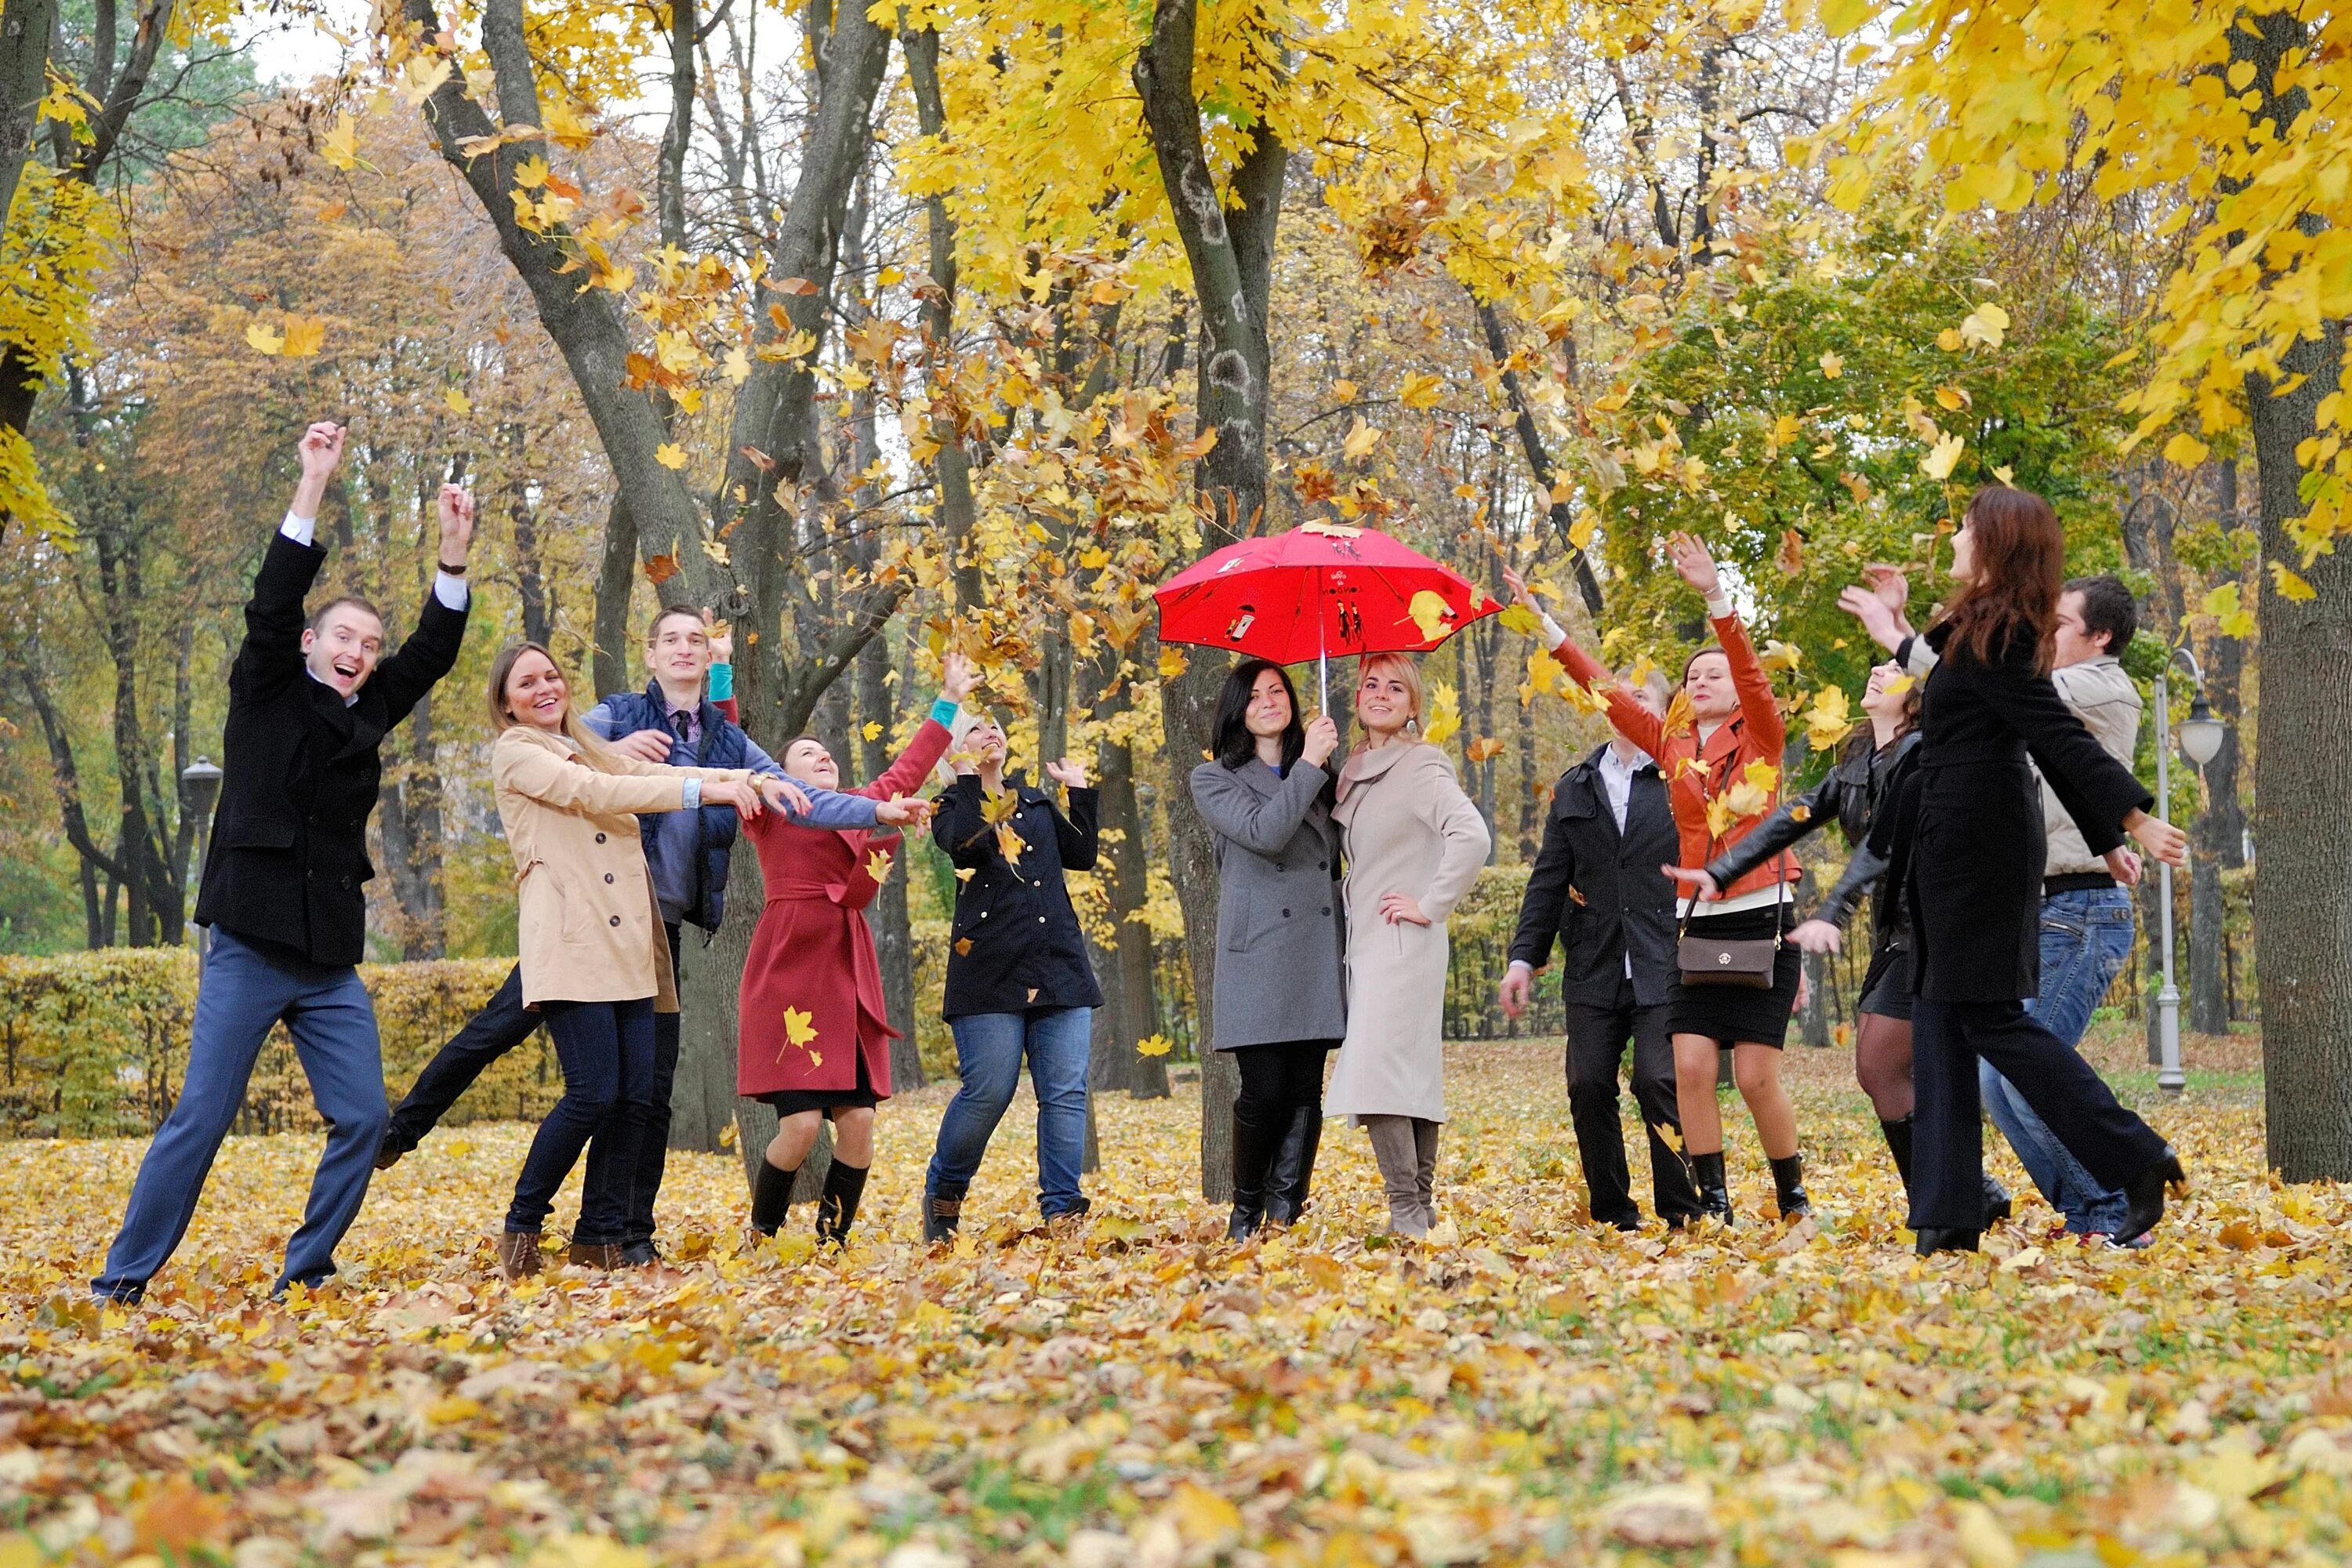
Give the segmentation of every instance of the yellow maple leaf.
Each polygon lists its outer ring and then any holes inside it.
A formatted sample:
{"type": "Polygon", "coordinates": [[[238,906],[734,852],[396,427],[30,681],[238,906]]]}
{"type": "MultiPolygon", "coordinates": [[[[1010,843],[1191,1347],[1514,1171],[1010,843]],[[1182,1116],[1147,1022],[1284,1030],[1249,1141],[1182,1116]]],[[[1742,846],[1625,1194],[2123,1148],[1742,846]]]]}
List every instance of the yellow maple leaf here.
{"type": "Polygon", "coordinates": [[[472,406],[470,399],[465,392],[456,387],[451,387],[445,392],[444,400],[447,407],[454,413],[462,416],[471,414],[472,406]]]}
{"type": "Polygon", "coordinates": [[[1826,351],[1820,356],[1819,364],[1822,374],[1828,379],[1837,379],[1842,377],[1843,366],[1843,357],[1833,351],[1826,351]]]}
{"type": "Polygon", "coordinates": [[[283,353],[286,357],[307,357],[318,354],[322,347],[325,326],[323,319],[316,317],[289,316],[286,323],[283,353]]]}
{"type": "Polygon", "coordinates": [[[1021,856],[1025,848],[1025,841],[1009,823],[996,829],[996,840],[999,851],[1009,866],[1018,869],[1021,856]]]}
{"type": "Polygon", "coordinates": [[[1768,640],[1759,658],[1759,665],[1768,669],[1793,671],[1799,667],[1802,658],[1801,650],[1794,645],[1780,640],[1768,640]]]}
{"type": "Polygon", "coordinates": [[[788,1006],[783,1011],[782,1017],[787,1041],[793,1046],[807,1046],[816,1039],[817,1032],[814,1026],[813,1015],[809,1012],[788,1006]]]}
{"type": "Polygon", "coordinates": [[[1382,438],[1382,430],[1370,426],[1360,415],[1355,417],[1353,425],[1342,442],[1342,457],[1348,461],[1358,461],[1369,457],[1382,438]]]}
{"type": "Polygon", "coordinates": [[[1020,802],[1016,792],[1004,789],[984,790],[981,808],[983,822],[994,826],[1006,823],[1017,813],[1020,802]]]}
{"type": "Polygon", "coordinates": [[[1738,814],[1725,796],[1717,796],[1707,800],[1706,821],[1710,837],[1720,837],[1727,834],[1738,818],[1738,814]]]}
{"type": "Polygon", "coordinates": [[[2011,321],[2008,314],[1999,304],[1988,301],[1972,311],[1960,324],[1959,332],[1964,342],[1991,348],[1999,348],[2011,321]]]}
{"type": "Polygon", "coordinates": [[[243,337],[248,345],[262,354],[275,356],[283,353],[286,340],[281,332],[257,319],[247,327],[243,337]]]}
{"type": "Polygon", "coordinates": [[[1964,388],[1949,384],[1937,387],[1934,395],[1937,404],[1948,411],[1958,411],[1972,405],[1972,397],[1964,388]]]}
{"type": "Polygon", "coordinates": [[[1956,432],[1940,436],[1927,455],[1921,459],[1920,470],[1932,479],[1942,481],[1948,479],[1965,449],[1965,439],[1956,432]]]}
{"type": "Polygon", "coordinates": [[[673,442],[659,444],[655,455],[656,461],[665,467],[674,470],[682,469],[687,464],[687,457],[680,446],[673,442]]]}
{"type": "Polygon", "coordinates": [[[1589,550],[1597,530],[1597,517],[1592,512],[1580,514],[1571,523],[1568,531],[1568,542],[1580,551],[1589,550]]]}
{"type": "Polygon", "coordinates": [[[752,368],[750,357],[740,344],[730,348],[725,356],[722,364],[723,374],[731,384],[740,385],[748,379],[752,368]]]}
{"type": "Polygon", "coordinates": [[[876,849],[870,852],[866,866],[866,869],[870,879],[878,884],[887,881],[893,858],[887,850],[876,849]]]}
{"type": "Polygon", "coordinates": [[[354,118],[349,111],[340,113],[335,124],[320,142],[321,155],[335,168],[348,172],[355,168],[359,162],[356,147],[357,124],[354,118]]]}
{"type": "Polygon", "coordinates": [[[1497,619],[1505,628],[1528,636],[1539,636],[1542,630],[1539,616],[1522,605],[1513,604],[1503,610],[1497,619]]]}
{"type": "Polygon", "coordinates": [[[1677,689],[1673,695],[1663,721],[1663,732],[1669,737],[1693,732],[1695,729],[1695,714],[1686,692],[1677,689]]]}
{"type": "Polygon", "coordinates": [[[1467,760],[1475,763],[1483,763],[1501,754],[1507,749],[1507,742],[1500,737],[1486,736],[1473,740],[1464,748],[1467,760]]]}
{"type": "Polygon", "coordinates": [[[1809,743],[1815,752],[1829,752],[1843,741],[1853,729],[1849,699],[1842,688],[1830,685],[1816,693],[1805,716],[1809,743]]]}
{"type": "Polygon", "coordinates": [[[1173,679],[1182,675],[1188,667],[1189,660],[1181,649],[1172,646],[1165,646],[1160,649],[1157,662],[1158,674],[1164,679],[1173,679]]]}
{"type": "Polygon", "coordinates": [[[1423,410],[1434,406],[1441,399],[1444,388],[1444,378],[1438,374],[1415,373],[1405,375],[1400,384],[1399,402],[1408,408],[1423,410]]]}
{"type": "Polygon", "coordinates": [[[1433,744],[1442,744],[1459,730],[1461,722],[1457,692],[1452,685],[1444,682],[1433,682],[1430,690],[1430,709],[1423,727],[1423,738],[1433,744]]]}
{"type": "Polygon", "coordinates": [[[1653,1131],[1673,1152],[1681,1153],[1683,1149],[1683,1142],[1678,1131],[1671,1122],[1662,1122],[1654,1125],[1653,1131]]]}
{"type": "Polygon", "coordinates": [[[862,738],[868,742],[877,740],[883,732],[883,725],[877,721],[868,721],[861,728],[862,738]]]}
{"type": "Polygon", "coordinates": [[[1173,1049],[1173,1042],[1163,1035],[1156,1033],[1137,1042],[1136,1048],[1138,1054],[1149,1058],[1157,1058],[1168,1055],[1173,1049]]]}
{"type": "Polygon", "coordinates": [[[1442,595],[1433,590],[1423,589],[1414,593],[1408,603],[1408,617],[1420,632],[1424,641],[1434,642],[1443,638],[1450,630],[1454,613],[1442,595]]]}
{"type": "Polygon", "coordinates": [[[2274,561],[2267,563],[2275,591],[2284,598],[2296,602],[2307,602],[2315,598],[2315,590],[2305,580],[2283,563],[2274,561]]]}

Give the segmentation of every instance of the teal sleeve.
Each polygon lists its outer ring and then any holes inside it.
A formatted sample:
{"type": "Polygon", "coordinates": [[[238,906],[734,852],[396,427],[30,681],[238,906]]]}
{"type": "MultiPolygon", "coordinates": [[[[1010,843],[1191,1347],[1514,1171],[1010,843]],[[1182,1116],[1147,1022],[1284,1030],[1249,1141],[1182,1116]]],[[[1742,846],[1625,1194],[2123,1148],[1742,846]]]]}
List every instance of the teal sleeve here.
{"type": "Polygon", "coordinates": [[[929,716],[931,720],[945,728],[951,728],[960,710],[960,703],[942,696],[936,700],[929,716]]]}
{"type": "Polygon", "coordinates": [[[732,696],[732,664],[715,664],[709,668],[708,678],[708,699],[714,703],[730,700],[732,696]]]}

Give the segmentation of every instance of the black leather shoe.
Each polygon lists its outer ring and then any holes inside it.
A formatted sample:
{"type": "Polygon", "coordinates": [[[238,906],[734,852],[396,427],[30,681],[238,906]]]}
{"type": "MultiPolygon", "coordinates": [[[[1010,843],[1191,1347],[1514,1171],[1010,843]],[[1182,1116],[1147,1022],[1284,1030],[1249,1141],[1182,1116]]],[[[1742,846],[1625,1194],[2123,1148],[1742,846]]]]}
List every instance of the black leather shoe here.
{"type": "Polygon", "coordinates": [[[1981,1232],[1971,1229],[1928,1227],[1916,1231],[1916,1251],[1918,1256],[1927,1257],[1941,1252],[1974,1252],[1978,1250],[1981,1232]]]}
{"type": "Polygon", "coordinates": [[[374,1169],[378,1171],[388,1170],[397,1163],[413,1146],[397,1142],[389,1131],[381,1142],[373,1162],[374,1169]]]}
{"type": "Polygon", "coordinates": [[[2117,1240],[2128,1244],[2150,1233],[2163,1216],[2168,1188],[2179,1195],[2185,1195],[2189,1184],[2177,1153],[2168,1146],[2165,1154],[2126,1186],[2128,1209],[2117,1240]]]}

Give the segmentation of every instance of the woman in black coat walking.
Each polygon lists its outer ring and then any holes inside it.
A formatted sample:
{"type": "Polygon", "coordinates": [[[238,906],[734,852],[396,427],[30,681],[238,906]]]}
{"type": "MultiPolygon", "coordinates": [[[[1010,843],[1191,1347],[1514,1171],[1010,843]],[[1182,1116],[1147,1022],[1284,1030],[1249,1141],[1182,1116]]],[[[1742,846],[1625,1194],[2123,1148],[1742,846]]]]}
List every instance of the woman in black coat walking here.
{"type": "Polygon", "coordinates": [[[1978,1058],[1990,1060],[2096,1180],[2129,1196],[2125,1238],[2142,1236],[2161,1218],[2168,1185],[2185,1191],[2187,1178],[2172,1149],[2137,1116],[2122,1107],[2092,1068],[2031,1016],[2023,1003],[2038,994],[2040,883],[2045,854],[2042,818],[2028,753],[2097,853],[2125,879],[2135,874],[2119,847],[2127,834],[2156,859],[2185,865],[2185,835],[2150,814],[2151,793],[2108,755],[2057,694],[2049,676],[2063,571],[2063,531],[2047,501],[2033,493],[1999,485],[1977,493],[1955,538],[1951,574],[1960,591],[1927,637],[1940,657],[1926,681],[1916,773],[1872,832],[1871,844],[1895,860],[1915,931],[1913,1072],[1917,1101],[1911,1222],[1920,1253],[1974,1249],[1985,1221],[1978,1058]]]}

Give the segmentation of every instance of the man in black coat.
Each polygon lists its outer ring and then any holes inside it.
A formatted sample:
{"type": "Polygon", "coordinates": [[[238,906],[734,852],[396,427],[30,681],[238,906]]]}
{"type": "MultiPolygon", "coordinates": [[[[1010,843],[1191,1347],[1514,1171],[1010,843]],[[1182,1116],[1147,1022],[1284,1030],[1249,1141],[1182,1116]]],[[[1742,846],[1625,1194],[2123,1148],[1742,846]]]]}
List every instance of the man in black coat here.
{"type": "Polygon", "coordinates": [[[312,424],[300,441],[301,477],[291,508],[268,546],[246,611],[247,634],[231,670],[223,786],[194,919],[211,929],[183,1090],[142,1164],[121,1229],[92,1289],[100,1300],[135,1301],[183,1237],[220,1143],[236,1115],[262,1042],[278,1021],[288,1024],[329,1133],[301,1226],[291,1237],[278,1286],[320,1284],[336,1270],[331,1252],[359,1210],[388,1117],[375,1014],[354,968],[364,948],[364,882],[372,877],[365,830],[379,793],[381,741],[456,663],[467,623],[466,563],[475,520],[470,494],[449,484],[439,494],[439,570],[414,635],[397,652],[383,657],[384,624],[373,605],[353,595],[332,598],[305,620],[304,599],[326,556],[314,541],[317,512],[343,449],[341,426],[312,424]]]}
{"type": "MultiPolygon", "coordinates": [[[[1660,868],[1678,859],[1678,844],[1664,783],[1654,760],[1620,736],[1564,773],[1555,788],[1542,847],[1527,887],[1500,1002],[1513,1018],[1526,1010],[1535,974],[1547,966],[1556,939],[1564,951],[1561,984],[1568,1033],[1567,1067],[1571,1116],[1593,1219],[1628,1231],[1638,1227],[1641,1215],[1633,1197],[1619,1114],[1618,1068],[1630,1039],[1633,1050],[1633,1089],[1648,1130],[1655,1205],[1660,1216],[1676,1226],[1697,1215],[1700,1205],[1680,1148],[1669,1005],[1675,977],[1675,892],[1660,868]]],[[[1643,693],[1645,706],[1657,706],[1654,693],[1643,693]]]]}

